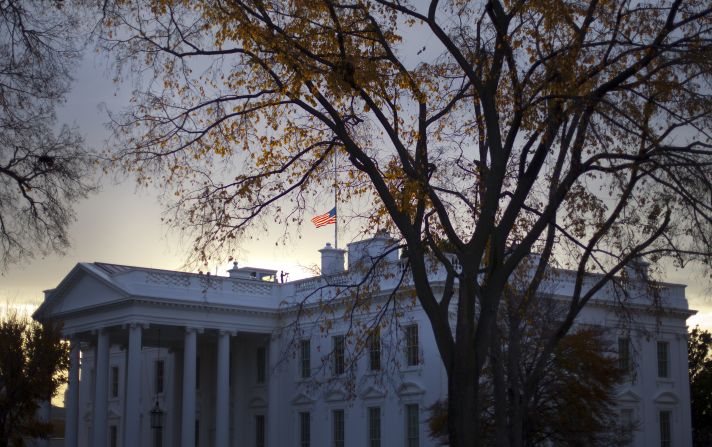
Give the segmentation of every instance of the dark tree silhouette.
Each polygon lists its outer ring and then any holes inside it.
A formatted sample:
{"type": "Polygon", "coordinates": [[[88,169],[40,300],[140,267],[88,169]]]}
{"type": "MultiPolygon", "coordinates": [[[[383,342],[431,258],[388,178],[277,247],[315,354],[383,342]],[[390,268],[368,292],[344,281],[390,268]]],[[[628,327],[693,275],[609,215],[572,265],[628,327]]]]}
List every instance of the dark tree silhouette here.
{"type": "Polygon", "coordinates": [[[690,383],[691,409],[693,436],[693,446],[700,447],[712,445],[712,332],[696,327],[690,331],[688,339],[688,348],[690,383]]]}
{"type": "Polygon", "coordinates": [[[42,402],[50,400],[57,392],[59,386],[67,380],[66,372],[69,360],[68,345],[61,340],[61,333],[58,327],[50,325],[43,325],[28,319],[11,315],[0,320],[0,447],[20,446],[24,437],[32,438],[37,437],[45,438],[49,436],[52,428],[51,423],[37,419],[37,410],[42,402]]]}
{"type": "Polygon", "coordinates": [[[70,87],[72,69],[79,60],[81,48],[79,10],[61,2],[2,0],[0,4],[0,273],[9,264],[38,253],[61,252],[69,245],[67,230],[74,217],[73,206],[77,200],[86,196],[94,188],[90,174],[94,161],[85,150],[82,138],[76,129],[66,126],[57,129],[56,109],[62,102],[70,87]]]}

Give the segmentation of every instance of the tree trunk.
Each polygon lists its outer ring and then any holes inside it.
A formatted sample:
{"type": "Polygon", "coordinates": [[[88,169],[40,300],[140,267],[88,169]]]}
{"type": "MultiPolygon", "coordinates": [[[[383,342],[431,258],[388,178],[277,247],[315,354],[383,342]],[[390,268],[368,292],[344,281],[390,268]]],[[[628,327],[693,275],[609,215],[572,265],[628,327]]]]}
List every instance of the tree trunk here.
{"type": "Polygon", "coordinates": [[[7,447],[9,442],[7,438],[7,433],[8,433],[5,428],[6,427],[7,419],[6,414],[2,414],[2,416],[0,419],[0,447],[7,447]]]}
{"type": "MultiPolygon", "coordinates": [[[[460,282],[454,355],[448,378],[448,425],[450,437],[450,447],[476,447],[480,445],[482,428],[481,426],[479,386],[481,371],[482,358],[478,359],[485,352],[476,352],[484,340],[477,344],[475,334],[475,290],[476,278],[463,273],[460,282]]],[[[463,263],[463,272],[476,270],[463,263]]],[[[485,351],[490,347],[487,343],[485,351]]]]}
{"type": "MultiPolygon", "coordinates": [[[[522,395],[522,391],[523,382],[520,376],[520,364],[522,360],[521,343],[522,332],[520,331],[521,321],[519,312],[515,309],[510,308],[508,311],[508,327],[509,331],[508,338],[508,400],[509,411],[508,418],[508,434],[510,447],[522,447],[524,443],[523,422],[523,418],[526,413],[523,409],[522,395]]],[[[513,303],[510,297],[509,306],[519,306],[519,303],[513,303]]]]}
{"type": "Polygon", "coordinates": [[[455,362],[455,369],[448,379],[448,427],[450,438],[450,447],[477,447],[481,431],[478,398],[478,388],[475,384],[480,380],[472,380],[473,376],[467,374],[463,367],[462,357],[466,357],[459,349],[455,357],[460,357],[455,362]]]}
{"type": "Polygon", "coordinates": [[[495,447],[508,447],[509,443],[509,436],[507,428],[507,420],[508,416],[507,405],[508,400],[507,395],[506,375],[504,371],[501,335],[497,327],[492,336],[490,355],[492,376],[494,415],[495,447]]]}

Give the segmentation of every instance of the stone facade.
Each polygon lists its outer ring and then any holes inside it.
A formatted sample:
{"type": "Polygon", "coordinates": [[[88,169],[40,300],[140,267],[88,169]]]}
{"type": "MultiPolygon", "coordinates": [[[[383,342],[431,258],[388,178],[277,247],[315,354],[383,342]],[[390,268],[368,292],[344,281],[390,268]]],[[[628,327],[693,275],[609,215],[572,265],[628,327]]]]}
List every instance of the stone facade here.
{"type": "MultiPolygon", "coordinates": [[[[320,250],[327,275],[281,284],[276,271],[233,266],[229,278],[99,263],[79,263],[56,288],[48,292],[34,318],[61,321],[71,348],[71,364],[66,402],[66,446],[231,446],[235,447],[328,446],[436,446],[426,433],[427,407],[447,394],[446,378],[426,316],[421,309],[405,300],[396,319],[382,328],[379,340],[355,343],[345,335],[354,322],[342,318],[344,305],[363,295],[371,297],[374,316],[379,302],[384,304],[402,277],[401,290],[407,292],[411,282],[386,234],[349,245],[348,269],[343,269],[345,252],[328,246],[320,250]],[[358,283],[377,256],[383,258],[373,280],[356,289],[344,286],[358,283]],[[152,427],[152,410],[160,409],[160,428],[152,427]],[[337,292],[344,297],[331,300],[337,292]]],[[[578,322],[607,327],[614,343],[625,344],[634,372],[618,392],[621,420],[636,422],[634,446],[691,446],[685,321],[690,314],[682,285],[659,284],[662,312],[653,311],[647,291],[634,281],[626,298],[626,308],[634,317],[623,323],[615,303],[618,297],[612,287],[600,291],[580,315],[578,322]]],[[[549,299],[565,301],[571,293],[574,272],[558,270],[549,287],[549,299]]],[[[442,272],[434,267],[432,274],[435,287],[445,279],[442,272]]],[[[369,320],[360,314],[357,324],[369,320]]]]}

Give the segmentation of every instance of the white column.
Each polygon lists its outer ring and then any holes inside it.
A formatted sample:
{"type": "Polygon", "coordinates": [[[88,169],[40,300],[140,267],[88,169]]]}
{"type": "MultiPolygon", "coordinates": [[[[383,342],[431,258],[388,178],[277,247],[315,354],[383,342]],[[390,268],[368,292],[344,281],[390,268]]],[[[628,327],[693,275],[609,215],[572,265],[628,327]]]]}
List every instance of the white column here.
{"type": "Polygon", "coordinates": [[[109,339],[108,334],[105,329],[99,329],[97,337],[97,343],[95,365],[96,386],[93,416],[94,416],[93,429],[93,446],[102,446],[107,444],[107,414],[109,363],[109,339]]]}
{"type": "Polygon", "coordinates": [[[142,364],[141,360],[142,342],[142,326],[136,323],[131,323],[129,327],[128,348],[126,368],[127,368],[125,393],[125,398],[124,441],[124,447],[139,447],[141,438],[140,433],[140,398],[141,384],[140,379],[142,364]]]}
{"type": "Polygon", "coordinates": [[[278,402],[279,398],[278,391],[278,382],[276,372],[280,354],[279,344],[279,340],[278,336],[273,334],[270,339],[269,349],[268,382],[268,411],[266,425],[266,441],[268,446],[273,447],[278,447],[282,445],[280,442],[280,428],[277,423],[279,419],[278,414],[279,407],[278,402]]]}
{"type": "Polygon", "coordinates": [[[195,422],[196,390],[196,372],[197,330],[194,328],[186,327],[185,332],[183,376],[182,409],[181,440],[181,447],[194,447],[195,443],[195,422]]]}
{"type": "Polygon", "coordinates": [[[79,395],[79,372],[80,350],[79,342],[75,337],[70,340],[70,359],[67,396],[65,404],[65,445],[68,447],[76,447],[78,443],[78,417],[79,395]]]}
{"type": "Polygon", "coordinates": [[[230,332],[220,330],[218,335],[217,354],[216,414],[216,423],[215,446],[228,446],[229,424],[229,378],[230,340],[230,332]]]}

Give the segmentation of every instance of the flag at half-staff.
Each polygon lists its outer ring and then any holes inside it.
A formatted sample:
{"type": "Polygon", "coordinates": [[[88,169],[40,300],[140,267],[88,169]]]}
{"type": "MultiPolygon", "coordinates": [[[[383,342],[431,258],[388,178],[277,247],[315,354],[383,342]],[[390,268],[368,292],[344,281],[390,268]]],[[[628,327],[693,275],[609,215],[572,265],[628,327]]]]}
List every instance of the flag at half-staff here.
{"type": "Polygon", "coordinates": [[[314,216],[311,220],[314,225],[317,228],[328,225],[332,224],[336,224],[336,207],[335,207],[326,213],[314,216]]]}

